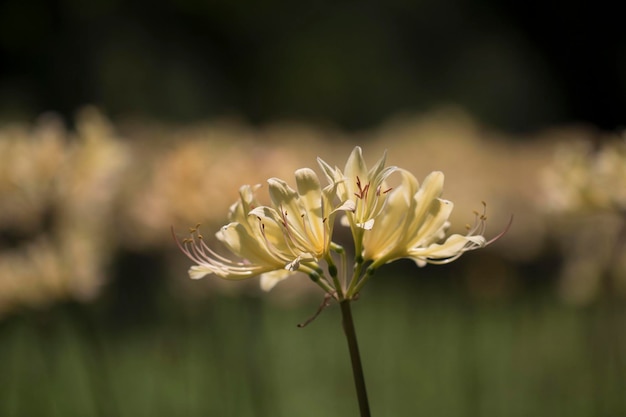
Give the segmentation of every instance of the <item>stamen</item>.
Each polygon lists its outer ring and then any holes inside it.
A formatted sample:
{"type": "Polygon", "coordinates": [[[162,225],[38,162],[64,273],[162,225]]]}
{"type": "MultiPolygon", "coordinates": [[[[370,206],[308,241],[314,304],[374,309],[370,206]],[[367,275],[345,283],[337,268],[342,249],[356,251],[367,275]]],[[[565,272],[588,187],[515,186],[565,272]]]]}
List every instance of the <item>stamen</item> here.
{"type": "Polygon", "coordinates": [[[354,193],[355,196],[360,199],[366,199],[370,185],[369,183],[364,186],[363,187],[360,179],[357,175],[356,179],[357,178],[356,184],[358,189],[358,193],[354,193]]]}
{"type": "Polygon", "coordinates": [[[179,240],[174,231],[173,226],[171,229],[172,236],[180,250],[189,258],[197,264],[205,266],[213,273],[222,276],[232,274],[240,276],[246,276],[258,273],[259,267],[251,266],[249,262],[245,260],[241,262],[232,260],[220,255],[207,246],[198,231],[199,224],[193,230],[197,237],[192,236],[179,240]]]}
{"type": "Polygon", "coordinates": [[[506,234],[510,228],[513,222],[513,215],[511,215],[509,222],[503,231],[501,232],[493,238],[486,242],[485,245],[485,246],[490,244],[496,241],[506,234]]]}
{"type": "Polygon", "coordinates": [[[389,192],[394,188],[392,187],[391,187],[387,189],[386,190],[381,192],[381,186],[378,186],[376,192],[376,196],[379,196],[383,194],[387,194],[389,192]]]}

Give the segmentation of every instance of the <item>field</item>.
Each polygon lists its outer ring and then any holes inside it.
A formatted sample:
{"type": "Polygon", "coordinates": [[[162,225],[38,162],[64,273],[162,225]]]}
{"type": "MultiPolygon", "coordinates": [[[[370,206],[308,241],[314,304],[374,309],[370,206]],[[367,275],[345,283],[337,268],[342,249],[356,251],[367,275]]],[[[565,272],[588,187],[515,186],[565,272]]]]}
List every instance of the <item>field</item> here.
{"type": "MultiPolygon", "coordinates": [[[[290,307],[255,296],[216,296],[202,302],[189,303],[158,292],[147,295],[136,290],[114,296],[110,294],[94,305],[66,303],[44,311],[16,314],[0,324],[0,415],[7,417],[64,416],[147,416],[344,416],[357,414],[346,347],[340,330],[338,307],[330,307],[310,326],[300,329],[295,326],[317,308],[315,299],[290,307]]],[[[617,416],[626,414],[626,332],[626,309],[623,304],[608,300],[583,308],[572,308],[536,289],[506,300],[475,300],[452,285],[433,285],[433,280],[417,279],[394,269],[394,277],[382,273],[354,306],[373,415],[382,416],[617,416]]],[[[448,269],[439,279],[455,280],[448,269]]]]}

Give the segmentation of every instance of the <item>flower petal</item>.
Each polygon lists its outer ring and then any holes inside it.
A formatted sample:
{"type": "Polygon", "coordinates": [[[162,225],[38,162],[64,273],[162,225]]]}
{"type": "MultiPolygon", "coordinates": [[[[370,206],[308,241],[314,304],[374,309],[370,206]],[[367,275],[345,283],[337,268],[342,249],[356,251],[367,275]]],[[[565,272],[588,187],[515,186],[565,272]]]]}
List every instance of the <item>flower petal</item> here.
{"type": "Polygon", "coordinates": [[[248,260],[251,264],[266,265],[274,265],[278,268],[282,267],[282,260],[276,256],[276,254],[271,252],[264,241],[255,236],[250,234],[248,230],[240,223],[231,223],[221,228],[218,238],[228,247],[228,249],[239,257],[248,260]]]}
{"type": "Polygon", "coordinates": [[[432,244],[424,248],[412,248],[409,252],[409,257],[413,259],[419,266],[424,266],[427,262],[432,263],[446,263],[456,259],[464,252],[485,246],[485,238],[479,235],[467,236],[456,234],[452,234],[443,244],[432,244]]]}
{"type": "Polygon", "coordinates": [[[272,271],[264,273],[260,276],[260,285],[261,289],[265,291],[269,291],[277,284],[281,281],[293,275],[294,273],[288,270],[281,269],[281,270],[272,271]]]}
{"type": "Polygon", "coordinates": [[[444,176],[442,172],[436,171],[428,175],[424,180],[420,188],[415,195],[415,199],[416,205],[411,226],[412,228],[419,229],[424,222],[426,216],[431,208],[431,202],[441,196],[443,190],[444,176]]]}
{"type": "Polygon", "coordinates": [[[325,246],[326,234],[325,217],[329,214],[324,211],[329,209],[325,206],[321,186],[318,178],[313,170],[306,168],[296,170],[296,179],[298,192],[302,209],[302,222],[305,227],[304,232],[309,234],[309,240],[325,246]]]}
{"type": "Polygon", "coordinates": [[[190,268],[188,272],[191,279],[200,279],[206,276],[207,275],[212,274],[215,272],[204,265],[195,265],[191,267],[190,268]]]}
{"type": "Polygon", "coordinates": [[[349,181],[356,181],[356,178],[358,178],[362,181],[366,181],[368,177],[368,172],[366,164],[362,154],[362,150],[360,146],[356,146],[351,153],[346,163],[344,173],[348,180],[349,181]]]}

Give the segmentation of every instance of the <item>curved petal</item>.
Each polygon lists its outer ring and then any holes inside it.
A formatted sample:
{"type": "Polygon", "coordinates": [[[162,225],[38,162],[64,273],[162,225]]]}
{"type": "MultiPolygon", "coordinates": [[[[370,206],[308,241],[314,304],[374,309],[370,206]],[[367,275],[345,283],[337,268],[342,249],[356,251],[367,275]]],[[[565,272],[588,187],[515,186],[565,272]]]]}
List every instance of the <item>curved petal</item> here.
{"type": "Polygon", "coordinates": [[[327,233],[325,224],[328,213],[324,211],[329,209],[325,206],[321,186],[318,178],[314,171],[307,168],[296,170],[296,179],[298,192],[303,209],[302,222],[306,230],[310,236],[310,240],[315,241],[319,247],[319,243],[325,246],[327,233]]]}
{"type": "Polygon", "coordinates": [[[284,180],[277,178],[268,179],[270,197],[273,205],[276,208],[282,207],[286,210],[292,211],[292,215],[299,215],[296,202],[298,198],[298,193],[287,184],[284,180]]]}
{"type": "Polygon", "coordinates": [[[451,201],[440,199],[436,199],[430,202],[428,209],[424,214],[419,228],[412,239],[410,239],[407,243],[410,247],[415,246],[424,246],[429,244],[440,237],[442,229],[446,226],[454,205],[451,201]]]}
{"type": "Polygon", "coordinates": [[[432,202],[441,196],[443,190],[444,176],[442,172],[436,171],[428,175],[424,180],[421,186],[414,196],[415,202],[415,210],[410,227],[411,229],[418,230],[421,228],[430,209],[432,202]]]}
{"type": "Polygon", "coordinates": [[[387,197],[386,204],[384,211],[377,219],[371,230],[364,235],[364,259],[376,259],[384,264],[389,258],[406,252],[407,239],[410,239],[414,231],[408,228],[412,219],[411,214],[414,210],[413,206],[415,202],[412,197],[420,185],[412,174],[404,170],[398,170],[402,176],[401,184],[392,190],[387,197]]]}
{"type": "Polygon", "coordinates": [[[332,185],[342,183],[344,182],[344,177],[339,168],[337,167],[334,168],[320,158],[317,158],[318,163],[325,175],[327,179],[328,183],[332,185]]]}
{"type": "Polygon", "coordinates": [[[239,257],[248,261],[253,264],[274,266],[281,269],[285,261],[269,250],[266,244],[256,237],[249,234],[248,230],[240,223],[230,223],[222,228],[218,237],[227,247],[228,249],[239,257]]]}
{"type": "Polygon", "coordinates": [[[272,271],[264,273],[260,276],[260,285],[261,289],[265,291],[269,291],[276,285],[281,281],[295,274],[288,270],[281,270],[272,271]]]}
{"type": "Polygon", "coordinates": [[[413,259],[419,266],[423,266],[427,263],[445,263],[450,262],[458,258],[464,252],[485,246],[486,241],[484,237],[479,235],[470,236],[466,236],[458,234],[452,234],[443,244],[432,244],[427,247],[423,248],[416,247],[409,250],[409,257],[413,259]]]}
{"type": "Polygon", "coordinates": [[[368,177],[368,170],[364,159],[362,153],[362,147],[356,146],[353,150],[348,158],[344,171],[345,176],[350,180],[347,181],[352,181],[358,178],[362,181],[366,181],[368,177]]]}
{"type": "Polygon", "coordinates": [[[239,193],[240,199],[232,205],[231,205],[229,213],[229,220],[232,222],[247,223],[246,217],[251,209],[259,205],[254,194],[262,185],[258,184],[254,186],[245,185],[239,188],[239,193]]]}

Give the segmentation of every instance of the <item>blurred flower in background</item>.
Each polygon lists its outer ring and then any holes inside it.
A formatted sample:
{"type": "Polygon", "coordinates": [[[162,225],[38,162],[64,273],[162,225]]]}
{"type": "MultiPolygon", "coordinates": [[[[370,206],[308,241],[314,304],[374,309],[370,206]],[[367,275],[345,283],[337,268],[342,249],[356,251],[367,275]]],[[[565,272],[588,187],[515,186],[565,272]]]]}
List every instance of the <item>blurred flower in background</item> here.
{"type": "MultiPolygon", "coordinates": [[[[566,300],[590,300],[599,294],[603,275],[610,274],[614,292],[624,294],[623,234],[626,152],[623,138],[613,138],[592,149],[586,130],[548,131],[521,142],[485,129],[459,110],[445,109],[420,116],[394,119],[373,130],[350,134],[321,130],[302,124],[278,124],[255,128],[233,121],[182,127],[147,125],[132,129],[122,140],[118,129],[93,107],[78,113],[75,132],[66,130],[54,116],[46,115],[33,126],[7,126],[0,130],[0,237],[0,305],[5,311],[17,306],[45,305],[64,298],[90,300],[107,280],[107,270],[120,250],[169,252],[173,249],[168,227],[184,228],[200,221],[213,228],[225,221],[223,217],[241,184],[262,182],[264,178],[276,176],[290,177],[296,168],[307,165],[318,154],[332,165],[358,141],[372,154],[388,152],[388,161],[422,175],[437,170],[445,171],[449,182],[444,198],[454,200],[457,208],[452,215],[453,233],[462,233],[467,216],[480,200],[490,201],[490,226],[503,227],[512,213],[516,220],[506,239],[490,249],[508,263],[531,262],[544,256],[551,240],[561,241],[566,261],[560,285],[566,300]]],[[[487,284],[495,289],[517,275],[509,266],[485,283],[480,279],[468,282],[479,294],[487,284]]]]}
{"type": "Polygon", "coordinates": [[[119,190],[123,172],[129,161],[125,146],[117,140],[109,124],[95,109],[89,108],[78,115],[76,134],[65,131],[55,119],[44,119],[31,131],[23,127],[18,133],[0,132],[1,159],[1,227],[4,244],[0,253],[0,311],[21,305],[32,306],[47,305],[56,300],[70,298],[88,301],[98,294],[99,287],[105,280],[105,268],[110,261],[114,249],[115,227],[114,200],[119,190]]]}
{"type": "Polygon", "coordinates": [[[590,139],[584,140],[573,140],[559,145],[555,152],[553,163],[546,171],[544,177],[548,200],[546,206],[556,212],[589,212],[599,210],[614,212],[626,212],[626,136],[616,137],[606,135],[597,146],[590,139]]]}
{"type": "Polygon", "coordinates": [[[583,139],[559,144],[555,152],[553,163],[546,168],[543,175],[546,215],[550,217],[551,230],[559,242],[564,258],[564,263],[561,273],[560,292],[566,300],[577,303],[588,303],[602,293],[624,296],[626,291],[626,138],[607,135],[598,142],[583,139]]]}

